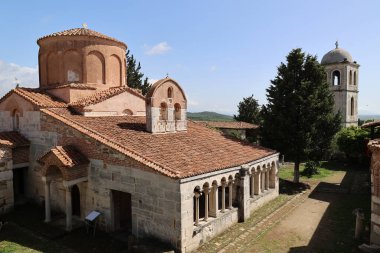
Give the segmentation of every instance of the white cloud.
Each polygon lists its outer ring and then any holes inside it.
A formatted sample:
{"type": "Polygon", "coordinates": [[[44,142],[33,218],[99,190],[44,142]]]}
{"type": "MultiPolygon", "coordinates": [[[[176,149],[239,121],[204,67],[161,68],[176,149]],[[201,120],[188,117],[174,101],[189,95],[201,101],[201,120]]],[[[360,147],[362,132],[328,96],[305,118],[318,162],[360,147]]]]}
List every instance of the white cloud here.
{"type": "Polygon", "coordinates": [[[155,55],[164,54],[168,52],[171,48],[167,42],[161,42],[151,47],[148,47],[147,45],[147,49],[145,53],[148,55],[155,55]]]}
{"type": "Polygon", "coordinates": [[[36,66],[35,68],[17,65],[18,64],[3,62],[5,61],[0,60],[0,95],[3,95],[11,89],[15,87],[17,83],[23,87],[38,87],[39,80],[38,75],[38,69],[36,66]]]}
{"type": "Polygon", "coordinates": [[[156,79],[148,78],[148,83],[152,84],[152,85],[160,79],[156,79]]]}

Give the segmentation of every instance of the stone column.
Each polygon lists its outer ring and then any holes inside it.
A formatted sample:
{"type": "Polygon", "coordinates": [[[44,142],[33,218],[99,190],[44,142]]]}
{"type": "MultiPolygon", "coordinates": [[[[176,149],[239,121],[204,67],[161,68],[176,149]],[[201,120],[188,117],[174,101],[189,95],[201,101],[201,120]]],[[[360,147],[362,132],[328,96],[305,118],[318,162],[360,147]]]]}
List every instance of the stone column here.
{"type": "Polygon", "coordinates": [[[251,184],[250,187],[250,197],[252,197],[253,199],[255,192],[254,194],[255,190],[255,175],[252,173],[250,177],[251,184]]]}
{"type": "Polygon", "coordinates": [[[267,169],[266,173],[265,171],[266,175],[265,180],[266,178],[265,186],[265,190],[269,190],[269,169],[267,169]]]}
{"type": "Polygon", "coordinates": [[[230,181],[228,187],[229,185],[229,194],[228,209],[230,209],[231,211],[232,207],[232,195],[233,191],[232,193],[233,188],[232,190],[233,186],[233,182],[232,180],[230,181]]]}
{"type": "Polygon", "coordinates": [[[238,200],[239,201],[238,218],[240,222],[244,222],[245,220],[249,218],[249,203],[250,191],[249,182],[250,178],[248,174],[248,168],[244,167],[242,167],[239,172],[240,176],[239,185],[238,200]]]}
{"type": "Polygon", "coordinates": [[[265,173],[264,169],[261,173],[261,193],[263,193],[265,188],[265,173]]]}
{"type": "Polygon", "coordinates": [[[209,188],[205,188],[203,192],[204,192],[205,202],[205,214],[204,221],[207,221],[208,220],[209,212],[209,192],[210,192],[209,188]]]}
{"type": "Polygon", "coordinates": [[[45,222],[47,223],[51,221],[51,211],[50,194],[50,187],[51,181],[46,179],[45,180],[45,186],[44,184],[45,190],[45,222]]]}
{"type": "Polygon", "coordinates": [[[211,189],[210,198],[210,211],[209,215],[213,217],[217,217],[218,207],[218,187],[217,185],[213,185],[211,189]]]}
{"type": "Polygon", "coordinates": [[[199,222],[199,200],[200,194],[199,192],[195,192],[194,194],[195,198],[195,225],[198,226],[199,222]]]}
{"type": "Polygon", "coordinates": [[[261,186],[260,185],[261,182],[260,177],[260,173],[261,175],[260,171],[256,171],[258,172],[255,172],[254,177],[254,193],[255,195],[259,195],[260,193],[261,186]]]}
{"type": "Polygon", "coordinates": [[[66,229],[67,231],[71,231],[72,227],[72,208],[71,191],[71,186],[67,186],[65,187],[66,193],[65,191],[66,195],[66,229]]]}
{"type": "Polygon", "coordinates": [[[222,208],[221,212],[224,213],[225,211],[225,201],[226,203],[225,198],[225,192],[226,184],[224,181],[222,184],[222,208]]]}

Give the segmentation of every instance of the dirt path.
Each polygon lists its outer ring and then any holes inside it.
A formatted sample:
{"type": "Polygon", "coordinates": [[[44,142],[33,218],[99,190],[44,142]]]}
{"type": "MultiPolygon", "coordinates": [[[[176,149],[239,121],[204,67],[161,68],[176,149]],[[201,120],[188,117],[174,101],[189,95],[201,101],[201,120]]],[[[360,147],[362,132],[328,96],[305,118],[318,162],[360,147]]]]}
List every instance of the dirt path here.
{"type": "Polygon", "coordinates": [[[246,223],[239,223],[220,236],[199,248],[199,252],[296,252],[357,252],[356,248],[359,242],[353,240],[354,217],[352,215],[352,210],[358,207],[365,207],[369,211],[369,193],[360,191],[366,179],[366,172],[354,171],[347,172],[339,171],[322,180],[310,182],[311,189],[292,198],[275,211],[269,212],[256,223],[252,222],[260,213],[255,213],[246,223]]]}

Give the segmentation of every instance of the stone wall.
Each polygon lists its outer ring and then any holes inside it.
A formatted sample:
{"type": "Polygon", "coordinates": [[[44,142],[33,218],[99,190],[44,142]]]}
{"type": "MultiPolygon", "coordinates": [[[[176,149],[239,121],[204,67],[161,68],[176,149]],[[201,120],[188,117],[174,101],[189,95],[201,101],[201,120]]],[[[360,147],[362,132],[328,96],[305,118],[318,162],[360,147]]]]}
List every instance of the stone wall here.
{"type": "Polygon", "coordinates": [[[0,149],[0,215],[12,209],[14,204],[13,180],[12,163],[12,151],[9,147],[1,146],[0,149]]]}
{"type": "Polygon", "coordinates": [[[368,146],[372,153],[371,162],[371,196],[372,194],[371,201],[371,229],[370,240],[371,244],[375,244],[380,246],[380,140],[374,140],[369,142],[368,146]]]}

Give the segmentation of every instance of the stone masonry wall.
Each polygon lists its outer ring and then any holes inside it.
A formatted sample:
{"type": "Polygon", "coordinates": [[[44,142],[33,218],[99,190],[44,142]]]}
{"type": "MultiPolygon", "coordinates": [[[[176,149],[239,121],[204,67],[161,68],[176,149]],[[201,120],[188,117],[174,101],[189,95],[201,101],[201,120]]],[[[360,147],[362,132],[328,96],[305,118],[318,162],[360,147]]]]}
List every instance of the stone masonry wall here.
{"type": "Polygon", "coordinates": [[[12,151],[10,148],[2,146],[0,149],[0,214],[7,212],[13,208],[14,202],[13,182],[12,163],[12,151]]]}

